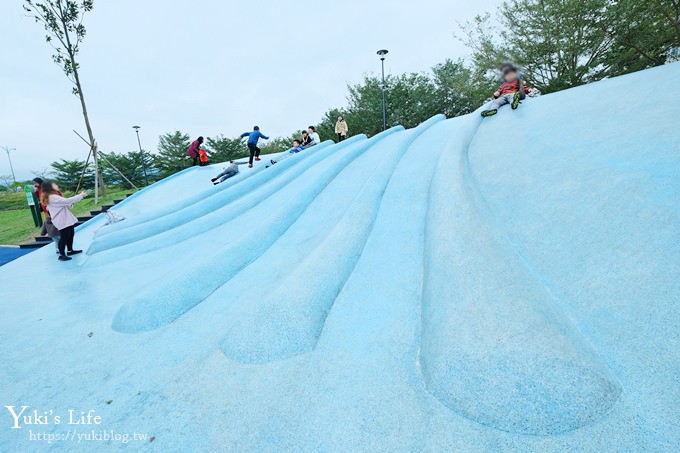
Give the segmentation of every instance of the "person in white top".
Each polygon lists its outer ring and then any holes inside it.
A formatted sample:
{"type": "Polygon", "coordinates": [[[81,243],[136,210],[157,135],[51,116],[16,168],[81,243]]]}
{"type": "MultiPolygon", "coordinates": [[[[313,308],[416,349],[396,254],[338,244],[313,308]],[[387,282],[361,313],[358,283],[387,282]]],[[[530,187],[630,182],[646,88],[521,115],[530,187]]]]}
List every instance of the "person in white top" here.
{"type": "Polygon", "coordinates": [[[59,255],[58,259],[61,261],[68,261],[72,259],[70,256],[81,253],[83,251],[73,249],[74,232],[74,225],[79,221],[71,212],[72,205],[81,200],[89,194],[89,191],[85,191],[73,197],[67,198],[63,197],[56,183],[45,181],[42,186],[41,200],[47,207],[52,223],[59,231],[60,238],[58,244],[59,255]]]}
{"type": "Polygon", "coordinates": [[[308,131],[309,131],[309,135],[312,141],[312,143],[308,145],[306,147],[318,145],[320,143],[320,139],[319,135],[316,131],[314,126],[309,126],[308,131]]]}

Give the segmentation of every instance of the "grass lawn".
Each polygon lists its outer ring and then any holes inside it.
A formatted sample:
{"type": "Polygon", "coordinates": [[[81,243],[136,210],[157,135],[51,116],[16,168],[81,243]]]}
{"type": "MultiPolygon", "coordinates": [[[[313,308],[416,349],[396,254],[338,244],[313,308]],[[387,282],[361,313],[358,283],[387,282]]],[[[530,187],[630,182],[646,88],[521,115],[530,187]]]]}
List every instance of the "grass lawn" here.
{"type": "MultiPolygon", "coordinates": [[[[24,193],[14,193],[2,192],[0,195],[0,245],[17,245],[26,242],[31,242],[34,236],[39,235],[40,229],[34,227],[32,216],[30,211],[26,203],[26,198],[24,193]],[[22,204],[26,207],[19,208],[22,204]]],[[[76,216],[89,215],[89,212],[98,209],[103,205],[112,204],[113,200],[124,198],[126,194],[134,193],[134,190],[117,190],[109,188],[106,197],[100,197],[99,204],[95,206],[94,197],[92,194],[80,202],[76,203],[72,211],[76,216]]]]}

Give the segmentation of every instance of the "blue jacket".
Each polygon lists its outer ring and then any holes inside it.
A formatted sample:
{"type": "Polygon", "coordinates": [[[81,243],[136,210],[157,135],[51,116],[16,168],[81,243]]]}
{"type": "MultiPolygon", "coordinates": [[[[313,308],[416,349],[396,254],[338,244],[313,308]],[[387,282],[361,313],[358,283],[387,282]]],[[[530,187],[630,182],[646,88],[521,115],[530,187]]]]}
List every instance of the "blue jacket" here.
{"type": "Polygon", "coordinates": [[[259,138],[263,138],[268,140],[269,138],[261,133],[260,131],[254,130],[251,132],[247,132],[243,133],[240,137],[242,138],[247,136],[248,137],[248,141],[249,145],[251,143],[256,145],[258,142],[259,138]]]}
{"type": "Polygon", "coordinates": [[[304,150],[305,148],[300,145],[288,151],[291,153],[299,153],[299,152],[304,150]]]}

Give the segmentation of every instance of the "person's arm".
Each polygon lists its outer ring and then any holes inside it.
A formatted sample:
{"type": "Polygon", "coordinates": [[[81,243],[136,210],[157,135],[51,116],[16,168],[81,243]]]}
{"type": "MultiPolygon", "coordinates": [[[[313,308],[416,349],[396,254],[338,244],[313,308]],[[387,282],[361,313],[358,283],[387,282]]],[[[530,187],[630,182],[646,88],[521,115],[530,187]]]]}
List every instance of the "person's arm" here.
{"type": "Polygon", "coordinates": [[[50,195],[49,201],[49,205],[55,206],[57,207],[70,206],[77,202],[83,200],[85,192],[82,193],[69,198],[65,198],[61,196],[57,195],[50,195]]]}
{"type": "Polygon", "coordinates": [[[251,134],[248,132],[246,132],[242,134],[241,133],[240,138],[243,138],[248,136],[251,134]]]}
{"type": "Polygon", "coordinates": [[[269,138],[270,137],[266,136],[260,132],[260,137],[266,140],[269,140],[269,138]]]}

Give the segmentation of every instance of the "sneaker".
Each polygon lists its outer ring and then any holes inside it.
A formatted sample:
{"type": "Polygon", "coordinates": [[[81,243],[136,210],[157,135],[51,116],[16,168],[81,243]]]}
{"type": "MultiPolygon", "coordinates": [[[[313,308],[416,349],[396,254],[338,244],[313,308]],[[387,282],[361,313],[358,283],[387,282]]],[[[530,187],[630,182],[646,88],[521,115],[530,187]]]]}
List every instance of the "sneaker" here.
{"type": "Polygon", "coordinates": [[[258,157],[255,157],[255,161],[260,161],[262,160],[258,157]]]}
{"type": "Polygon", "coordinates": [[[82,250],[72,250],[67,252],[67,255],[70,256],[76,255],[82,253],[82,250]]]}
{"type": "Polygon", "coordinates": [[[219,183],[219,181],[213,181],[214,186],[215,185],[218,185],[219,183]]]}
{"type": "Polygon", "coordinates": [[[217,178],[213,178],[212,177],[211,182],[215,183],[217,180],[217,178]]]}
{"type": "Polygon", "coordinates": [[[271,161],[270,159],[270,161],[272,165],[276,164],[276,161],[272,159],[271,161]]]}
{"type": "Polygon", "coordinates": [[[65,255],[60,255],[58,258],[59,261],[68,261],[73,259],[65,255]]]}
{"type": "Polygon", "coordinates": [[[253,168],[253,164],[249,164],[248,166],[249,168],[253,168]]]}
{"type": "Polygon", "coordinates": [[[514,111],[519,106],[521,99],[521,94],[520,92],[516,92],[513,97],[513,101],[511,105],[511,107],[514,111]]]}
{"type": "Polygon", "coordinates": [[[490,110],[486,110],[480,113],[482,117],[487,117],[495,115],[498,111],[497,109],[494,109],[490,110]]]}

